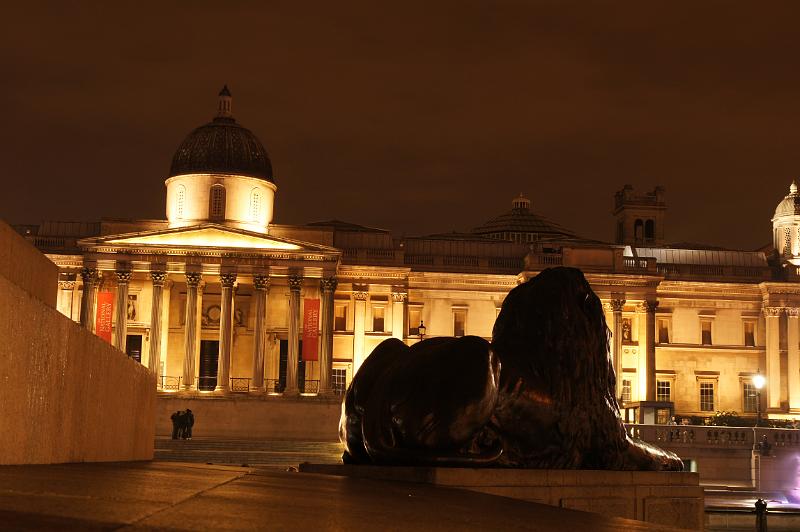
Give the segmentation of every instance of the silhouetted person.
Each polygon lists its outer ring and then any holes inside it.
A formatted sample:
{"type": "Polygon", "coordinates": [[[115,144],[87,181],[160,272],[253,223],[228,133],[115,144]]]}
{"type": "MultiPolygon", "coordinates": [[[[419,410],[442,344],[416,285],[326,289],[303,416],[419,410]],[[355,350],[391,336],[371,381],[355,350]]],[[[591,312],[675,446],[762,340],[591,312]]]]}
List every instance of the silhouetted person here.
{"type": "Polygon", "coordinates": [[[192,428],[194,424],[194,416],[191,410],[187,409],[184,415],[185,417],[185,430],[184,439],[192,439],[192,428]]]}
{"type": "Polygon", "coordinates": [[[176,411],[171,415],[172,427],[173,427],[172,432],[172,440],[178,439],[180,435],[181,426],[181,417],[182,415],[180,411],[176,411]]]}

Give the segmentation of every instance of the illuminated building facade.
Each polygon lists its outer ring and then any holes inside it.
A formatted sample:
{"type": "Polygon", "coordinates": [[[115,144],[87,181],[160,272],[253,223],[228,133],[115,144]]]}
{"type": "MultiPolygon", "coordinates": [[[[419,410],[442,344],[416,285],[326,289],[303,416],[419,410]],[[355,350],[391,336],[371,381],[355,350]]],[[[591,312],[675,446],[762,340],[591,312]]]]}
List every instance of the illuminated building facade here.
{"type": "Polygon", "coordinates": [[[627,404],[673,405],[677,414],[706,416],[725,409],[755,416],[757,399],[751,378],[760,371],[767,377],[761,409],[774,418],[800,414],[800,197],[794,184],[773,215],[773,247],[760,251],[734,251],[689,244],[666,244],[664,189],[639,195],[627,184],[614,197],[614,243],[591,241],[535,213],[528,198],[518,196],[508,211],[470,231],[396,239],[389,231],[338,221],[292,226],[272,223],[277,188],[268,154],[255,136],[232,118],[230,93],[223,88],[214,120],[190,133],[177,150],[167,180],[166,220],[104,220],[94,224],[52,222],[17,228],[61,268],[58,308],[158,373],[161,393],[216,397],[234,394],[335,395],[342,392],[371,349],[391,336],[412,344],[423,337],[476,335],[488,338],[507,291],[547,267],[562,265],[581,268],[604,303],[620,397],[627,404]]]}

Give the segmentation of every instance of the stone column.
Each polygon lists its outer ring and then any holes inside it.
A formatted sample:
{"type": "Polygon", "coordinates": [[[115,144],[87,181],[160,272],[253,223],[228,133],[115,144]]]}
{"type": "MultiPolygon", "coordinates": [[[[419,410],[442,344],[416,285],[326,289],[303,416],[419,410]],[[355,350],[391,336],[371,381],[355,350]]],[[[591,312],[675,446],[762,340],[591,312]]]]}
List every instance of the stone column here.
{"type": "Polygon", "coordinates": [[[256,311],[254,329],[253,367],[252,374],[252,386],[256,391],[261,392],[265,391],[264,384],[266,346],[266,326],[267,304],[270,285],[270,278],[266,275],[254,275],[255,301],[256,311]]]}
{"type": "Polygon", "coordinates": [[[780,334],[779,330],[780,316],[783,309],[780,307],[764,307],[764,311],[766,324],[766,376],[767,408],[779,408],[780,404],[781,382],[780,373],[780,334]]]}
{"type": "Polygon", "coordinates": [[[334,309],[333,300],[336,287],[338,282],[334,276],[320,280],[322,307],[321,317],[322,339],[321,343],[320,364],[320,376],[319,395],[332,395],[333,391],[331,383],[331,378],[333,366],[333,331],[334,309]]]}
{"type": "Polygon", "coordinates": [[[616,379],[615,397],[619,400],[622,394],[622,382],[623,378],[622,365],[622,313],[624,308],[625,302],[624,298],[611,299],[611,309],[613,314],[612,333],[612,342],[613,356],[612,361],[616,379]]]}
{"type": "Polygon", "coordinates": [[[368,295],[368,291],[354,291],[353,296],[355,300],[353,347],[353,375],[357,372],[365,358],[365,331],[366,309],[366,302],[368,295]]]}
{"type": "Polygon", "coordinates": [[[221,290],[221,308],[219,332],[219,354],[217,380],[215,391],[225,393],[229,392],[230,386],[230,377],[231,351],[233,340],[233,291],[237,276],[236,272],[220,274],[221,290]]]}
{"type": "Polygon", "coordinates": [[[59,305],[58,303],[59,310],[62,314],[72,319],[72,309],[73,293],[75,286],[75,281],[71,280],[58,280],[59,292],[59,305]]]}
{"type": "Polygon", "coordinates": [[[162,323],[163,289],[167,274],[163,271],[151,271],[150,275],[152,283],[152,294],[151,313],[150,338],[148,364],[149,369],[158,376],[161,350],[162,323]]]}
{"type": "Polygon", "coordinates": [[[183,388],[186,390],[192,389],[194,385],[195,367],[195,360],[197,349],[197,317],[198,287],[202,277],[200,273],[192,272],[186,272],[187,289],[185,319],[185,328],[184,345],[185,349],[183,367],[183,388]]]}
{"type": "Polygon", "coordinates": [[[647,401],[656,401],[656,347],[655,343],[656,323],[655,315],[658,305],[658,301],[647,301],[644,303],[646,314],[646,393],[645,397],[647,401]]]}
{"type": "Polygon", "coordinates": [[[84,268],[80,271],[83,282],[83,289],[81,302],[80,317],[80,322],[83,327],[90,331],[94,331],[94,310],[96,299],[98,272],[97,268],[84,268]]]}
{"type": "Polygon", "coordinates": [[[129,282],[132,274],[129,270],[116,270],[117,283],[116,298],[115,302],[116,306],[116,325],[114,331],[114,345],[120,350],[125,352],[126,348],[127,326],[127,310],[129,282]]]}
{"type": "Polygon", "coordinates": [[[392,292],[392,336],[402,341],[404,337],[405,328],[404,327],[405,305],[407,294],[403,292],[392,292]]]}
{"type": "Polygon", "coordinates": [[[796,308],[787,308],[787,360],[788,394],[789,408],[795,410],[800,409],[800,320],[798,316],[800,315],[800,309],[796,308]]]}
{"type": "Polygon", "coordinates": [[[298,382],[299,340],[300,302],[300,292],[302,287],[303,277],[294,275],[288,279],[290,293],[289,304],[288,327],[288,346],[285,396],[299,395],[298,382]]]}

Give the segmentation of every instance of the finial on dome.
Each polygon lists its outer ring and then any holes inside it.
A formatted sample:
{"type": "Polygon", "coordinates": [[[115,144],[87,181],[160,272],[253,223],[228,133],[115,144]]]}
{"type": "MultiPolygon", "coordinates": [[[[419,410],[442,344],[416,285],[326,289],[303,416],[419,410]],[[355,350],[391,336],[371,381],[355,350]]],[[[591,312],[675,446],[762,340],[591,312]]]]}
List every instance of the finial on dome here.
{"type": "Polygon", "coordinates": [[[795,180],[793,180],[789,188],[790,192],[790,194],[797,194],[798,188],[795,180]]]}
{"type": "Polygon", "coordinates": [[[530,210],[530,200],[525,197],[521,192],[518,197],[514,198],[512,202],[512,208],[522,210],[530,210]]]}
{"type": "Polygon", "coordinates": [[[232,117],[231,109],[232,97],[227,85],[224,85],[219,94],[219,101],[217,117],[229,118],[232,117]]]}

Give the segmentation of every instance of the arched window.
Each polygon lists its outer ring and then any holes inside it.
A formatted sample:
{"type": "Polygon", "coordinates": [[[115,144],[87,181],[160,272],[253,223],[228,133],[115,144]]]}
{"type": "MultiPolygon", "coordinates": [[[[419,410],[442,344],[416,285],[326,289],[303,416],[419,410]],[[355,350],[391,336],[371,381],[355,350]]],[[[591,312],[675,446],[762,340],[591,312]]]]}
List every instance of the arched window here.
{"type": "Polygon", "coordinates": [[[655,239],[654,222],[653,220],[647,220],[644,227],[645,229],[645,240],[651,242],[655,239]]]}
{"type": "Polygon", "coordinates": [[[636,243],[641,243],[643,240],[643,223],[641,219],[637,219],[634,224],[634,238],[636,243]]]}
{"type": "Polygon", "coordinates": [[[255,188],[251,190],[250,203],[250,216],[253,221],[258,221],[260,217],[261,205],[261,192],[259,188],[255,188]]]}
{"type": "Polygon", "coordinates": [[[225,220],[226,198],[226,192],[224,187],[220,185],[214,185],[211,189],[210,196],[209,219],[214,220],[225,220]]]}
{"type": "Polygon", "coordinates": [[[185,197],[186,190],[184,185],[179,185],[176,196],[176,206],[175,204],[176,217],[181,220],[184,216],[185,197]]]}

